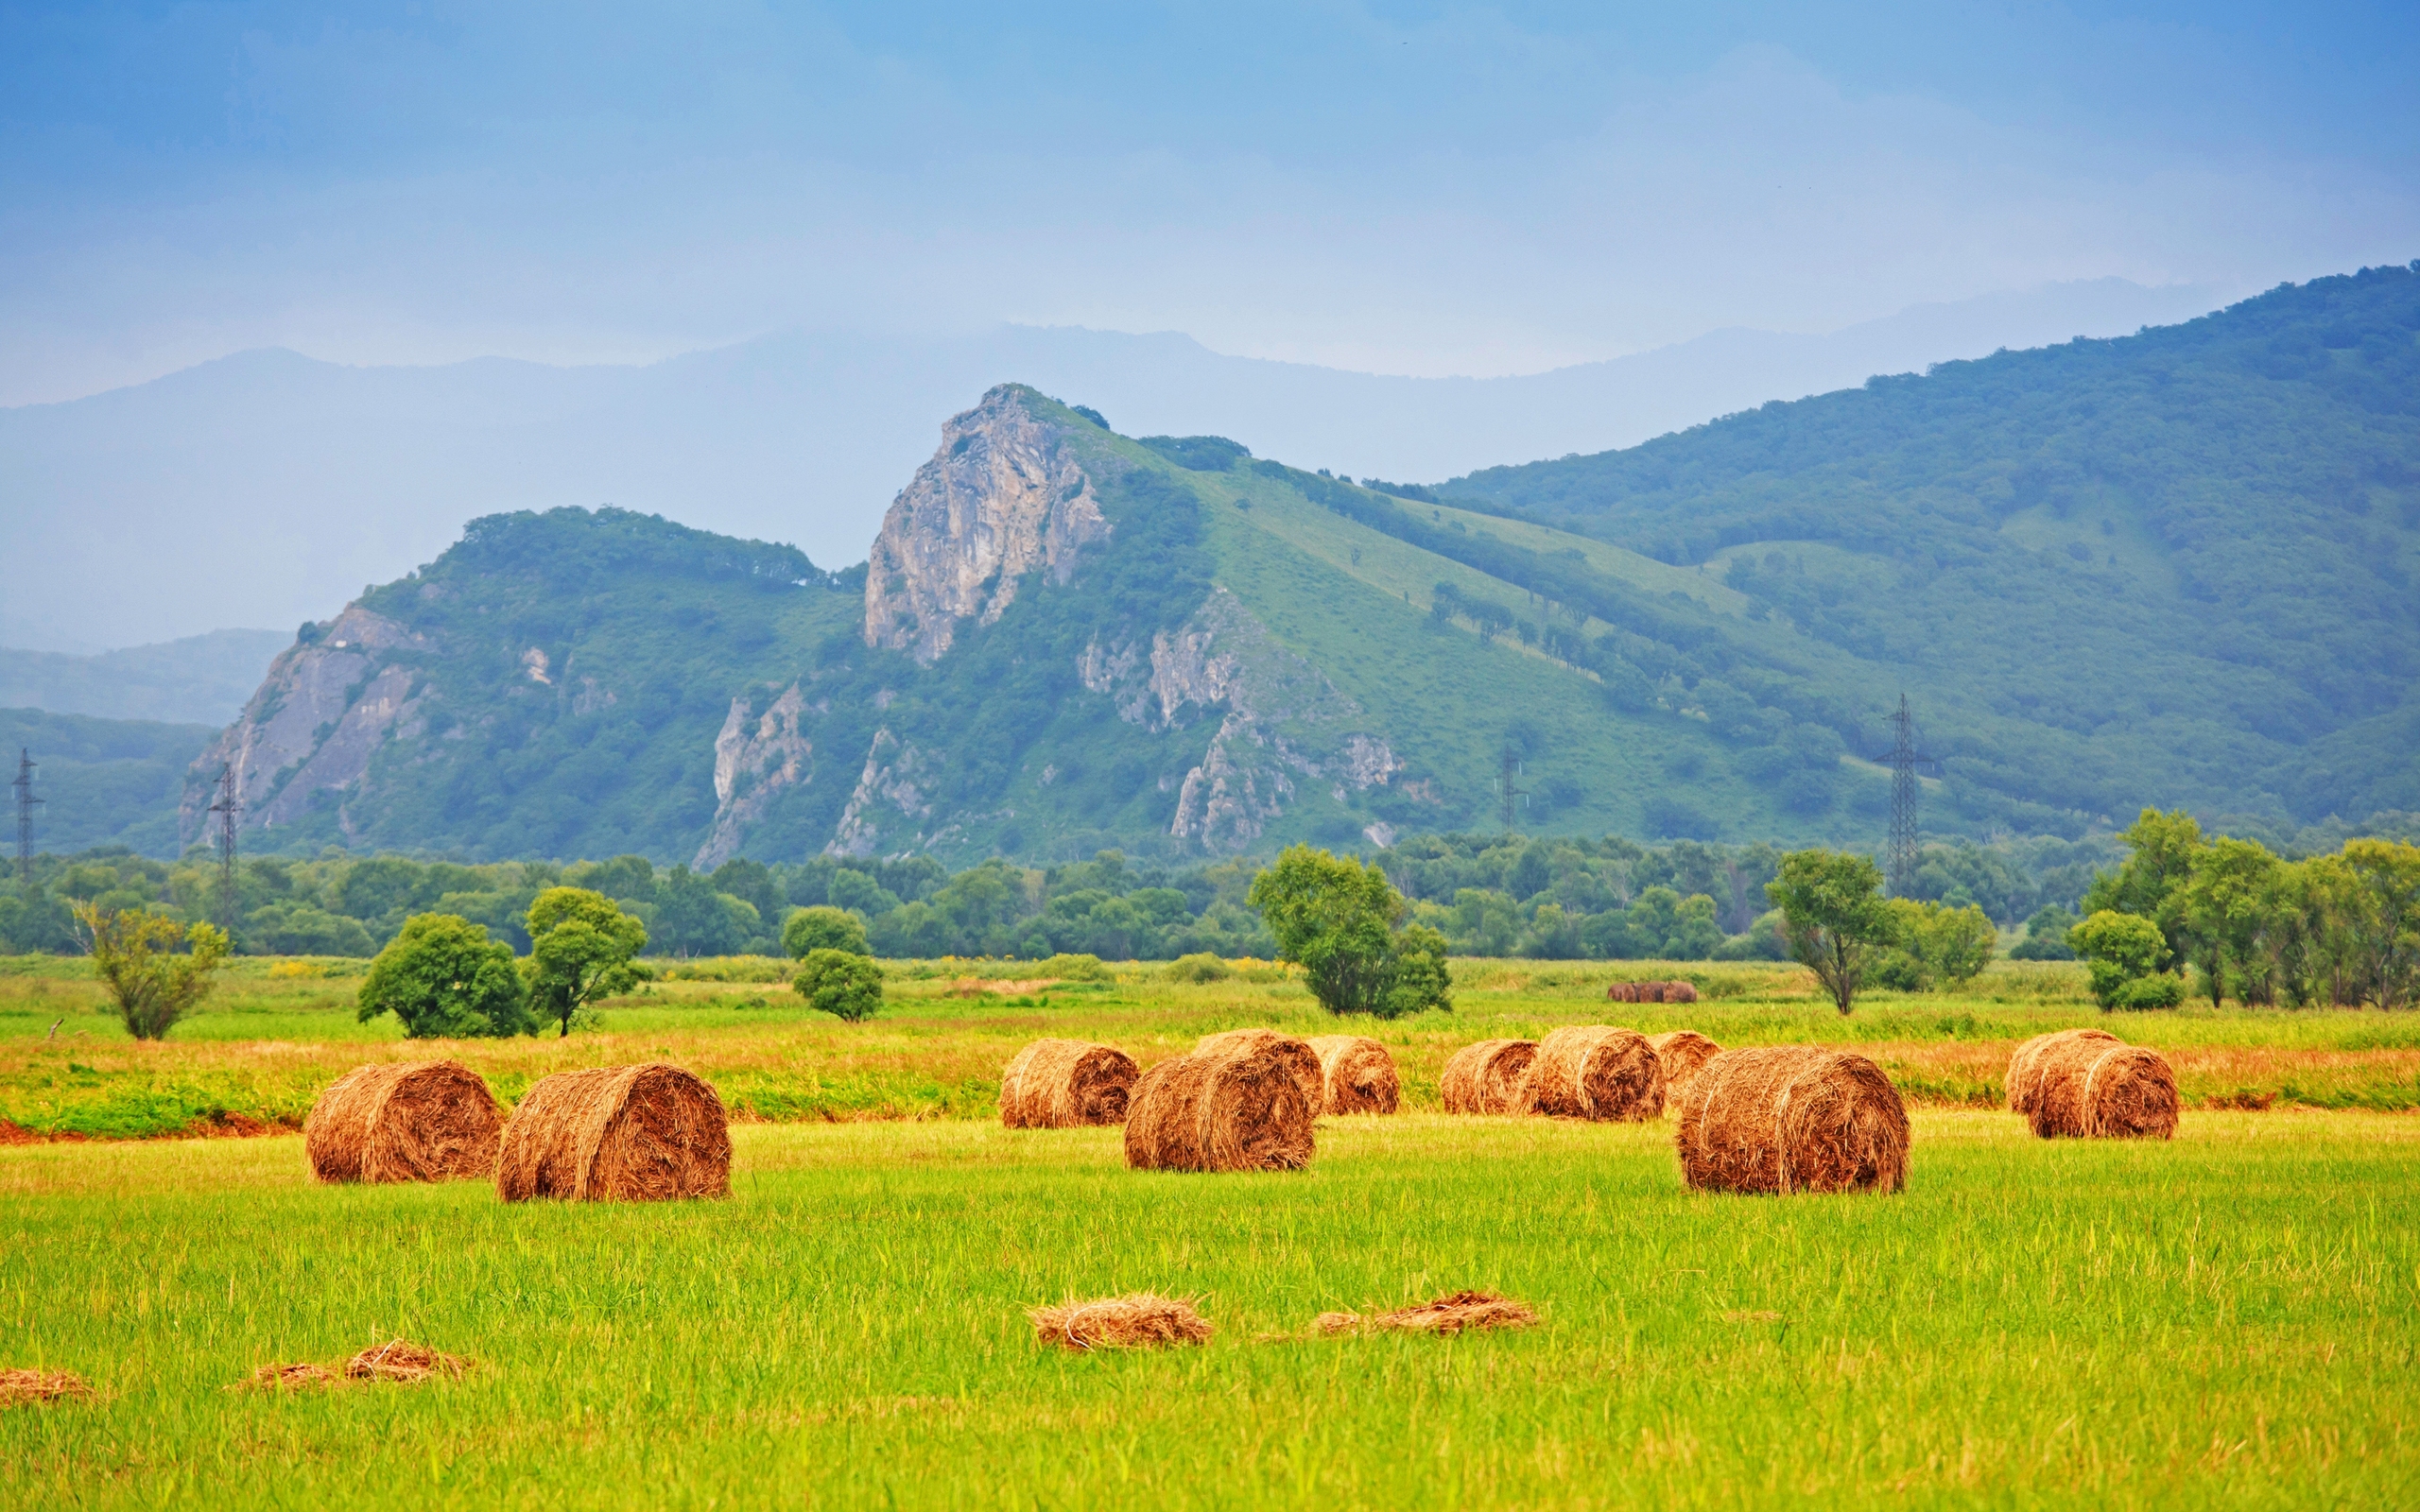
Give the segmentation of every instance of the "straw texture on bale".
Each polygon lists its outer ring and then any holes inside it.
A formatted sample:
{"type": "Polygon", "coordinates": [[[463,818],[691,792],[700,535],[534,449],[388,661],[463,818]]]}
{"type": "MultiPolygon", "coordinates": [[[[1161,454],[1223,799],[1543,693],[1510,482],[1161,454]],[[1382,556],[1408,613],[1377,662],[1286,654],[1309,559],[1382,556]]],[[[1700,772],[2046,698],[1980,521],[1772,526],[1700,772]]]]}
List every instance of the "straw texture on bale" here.
{"type": "Polygon", "coordinates": [[[2113,1041],[2077,1039],[2047,1047],[2038,1057],[2038,1081],[2028,1117],[2033,1133],[2043,1138],[2171,1138],[2178,1119],[2178,1097],[2172,1072],[2165,1058],[2152,1050],[2113,1041]]]}
{"type": "Polygon", "coordinates": [[[1675,1139],[1685,1179],[1695,1189],[1743,1193],[1900,1191],[1904,1187],[1910,1135],[1905,1108],[1894,1087],[1877,1065],[1864,1057],[1810,1046],[1774,1046],[1730,1050],[1715,1056],[1700,1069],[1683,1107],[1675,1139]]]}
{"type": "Polygon", "coordinates": [[[1298,1169],[1308,1164],[1314,1150],[1315,1095],[1304,1090],[1300,1055],[1317,1058],[1301,1040],[1273,1035],[1261,1041],[1227,1041],[1217,1048],[1166,1060],[1145,1072],[1133,1088],[1124,1139],[1125,1159],[1131,1168],[1205,1172],[1298,1169]]]}
{"type": "Polygon", "coordinates": [[[1666,1114],[1676,1116],[1689,1086],[1704,1064],[1721,1050],[1720,1045],[1706,1037],[1694,1031],[1676,1030],[1649,1037],[1649,1043],[1655,1051],[1664,1072],[1666,1114]]]}
{"type": "Polygon", "coordinates": [[[1132,1057],[1112,1047],[1075,1040],[1045,1039],[1028,1045],[1010,1062],[1003,1074],[1000,1101],[1001,1122],[1010,1128],[1050,1128],[1113,1125],[1125,1122],[1132,1090],[1140,1073],[1132,1057]]]}
{"type": "Polygon", "coordinates": [[[1324,1090],[1321,1111],[1331,1114],[1372,1113],[1392,1114],[1398,1110],[1401,1085],[1392,1056],[1379,1041],[1362,1036],[1336,1035],[1312,1037],[1305,1041],[1318,1056],[1322,1069],[1324,1090]]]}
{"type": "Polygon", "coordinates": [[[324,1182],[401,1182],[483,1178],[494,1171],[503,1119],[484,1080],[459,1063],[441,1061],[364,1065],[337,1079],[317,1100],[304,1125],[305,1150],[317,1178],[324,1182]]]}
{"type": "Polygon", "coordinates": [[[2007,1073],[2004,1091],[2007,1108],[2014,1113],[2030,1114],[2038,1096],[2044,1055],[2053,1046],[2079,1041],[2097,1041],[2108,1044],[2121,1043],[2118,1037],[2098,1028],[2075,1028],[2037,1036],[2023,1041],[2012,1055],[2007,1073]]]}
{"type": "Polygon", "coordinates": [[[533,1085],[506,1125],[496,1170],[497,1195],[508,1202],[544,1197],[576,1200],[656,1200],[728,1194],[731,1150],[725,1111],[712,1087],[681,1068],[660,1063],[557,1073],[533,1085]]]}
{"type": "Polygon", "coordinates": [[[1527,1106],[1537,1114],[1601,1121],[1645,1121],[1662,1116],[1666,1095],[1664,1073],[1658,1057],[1644,1036],[1626,1028],[1594,1025],[1556,1028],[1542,1040],[1528,1072],[1527,1106]]]}
{"type": "Polygon", "coordinates": [[[1148,1348],[1175,1344],[1203,1344],[1212,1336],[1213,1326],[1188,1302],[1147,1293],[1090,1301],[1071,1301],[1051,1307],[1035,1307],[1027,1311],[1040,1343],[1080,1352],[1100,1349],[1148,1348]]]}
{"type": "Polygon", "coordinates": [[[1459,1050],[1448,1059],[1440,1075],[1440,1097],[1445,1112],[1467,1114],[1506,1114],[1526,1111],[1523,1098],[1528,1085],[1528,1073],[1539,1047],[1537,1041],[1501,1039],[1479,1041],[1459,1050]]]}
{"type": "Polygon", "coordinates": [[[91,1388],[81,1378],[72,1373],[12,1368],[0,1371],[0,1406],[40,1402],[92,1396],[91,1388]]]}
{"type": "Polygon", "coordinates": [[[1667,1004],[1693,1004],[1699,1001],[1699,994],[1693,984],[1685,981],[1671,981],[1662,984],[1663,991],[1661,1001],[1667,1004]]]}
{"type": "Polygon", "coordinates": [[[1316,1114],[1322,1108],[1325,1097],[1325,1076],[1320,1053],[1308,1040],[1265,1028],[1244,1028],[1208,1035],[1198,1040],[1192,1054],[1231,1055],[1273,1044],[1293,1071],[1316,1114]]]}

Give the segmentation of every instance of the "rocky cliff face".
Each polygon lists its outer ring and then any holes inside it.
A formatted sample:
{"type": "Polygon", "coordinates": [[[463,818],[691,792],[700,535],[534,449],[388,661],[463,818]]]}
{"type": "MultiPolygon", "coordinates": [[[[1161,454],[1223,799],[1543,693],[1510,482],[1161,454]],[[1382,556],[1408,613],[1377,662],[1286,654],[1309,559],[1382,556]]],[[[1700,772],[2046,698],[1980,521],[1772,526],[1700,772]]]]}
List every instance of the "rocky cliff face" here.
{"type": "Polygon", "coordinates": [[[891,505],[870,554],[865,604],[864,640],[871,645],[908,650],[925,665],[948,651],[962,621],[994,624],[1014,599],[1020,578],[1039,567],[1066,582],[1085,548],[1107,540],[1111,532],[1089,477],[1064,444],[1061,427],[1038,419],[1015,386],[991,389],[977,407],[947,421],[940,449],[891,505]]]}
{"type": "Polygon", "coordinates": [[[758,822],[781,793],[804,782],[811,777],[812,742],[800,732],[800,720],[807,710],[798,683],[794,682],[752,721],[752,703],[745,696],[733,698],[730,713],[715,745],[714,783],[717,803],[713,828],[692,862],[695,869],[708,872],[738,853],[749,827],[758,822]]]}
{"type": "Polygon", "coordinates": [[[205,827],[213,782],[223,768],[233,767],[245,826],[271,829],[299,817],[317,792],[354,790],[366,775],[372,755],[393,730],[414,728],[414,671],[388,661],[393,652],[431,650],[427,638],[357,605],[320,627],[315,640],[299,643],[279,655],[237,721],[227,729],[195,765],[180,811],[180,832],[189,844],[205,827]]]}

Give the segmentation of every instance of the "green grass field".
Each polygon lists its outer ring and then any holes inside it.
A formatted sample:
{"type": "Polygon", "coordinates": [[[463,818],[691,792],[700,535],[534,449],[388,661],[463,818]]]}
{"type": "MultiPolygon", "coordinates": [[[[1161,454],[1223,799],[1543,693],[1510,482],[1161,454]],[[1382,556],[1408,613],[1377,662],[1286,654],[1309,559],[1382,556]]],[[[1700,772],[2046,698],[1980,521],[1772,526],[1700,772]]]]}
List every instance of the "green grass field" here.
{"type": "MultiPolygon", "coordinates": [[[[1971,1098],[1918,1095],[1909,1190],[1893,1197],[1718,1198],[1683,1189],[1666,1126],[1403,1116],[1323,1121],[1311,1170],[1250,1177],[1128,1173],[1115,1130],[1006,1132],[978,1084],[1034,1032],[1097,1034],[1153,1059],[1229,1022],[1316,1022],[1285,981],[1180,988],[1130,969],[1096,991],[949,997],[954,978],[902,976],[887,1014],[861,1027],[812,1022],[755,988],[687,984],[614,1008],[599,1033],[460,1050],[504,1091],[552,1066],[663,1054],[706,1065],[723,1091],[911,1075],[968,1088],[962,1107],[801,1111],[810,1122],[740,1123],[730,1200],[658,1207],[499,1206],[486,1185],[339,1190],[313,1184],[294,1137],[27,1143],[0,1149],[0,1366],[75,1370],[94,1399],[0,1409],[0,1500],[11,1505],[1665,1506],[2395,1506],[2420,1500],[2420,1119],[2360,1108],[2222,1109],[2223,1077],[2195,1092],[2186,1065],[2323,1067],[2367,1087],[2409,1084],[2413,1025],[2374,1014],[2151,1015],[2119,1027],[2178,1058],[2192,1106],[2173,1143],[2043,1143],[1971,1098]],[[1077,1357],[1035,1345],[1026,1306],[1145,1288],[1197,1299],[1219,1332],[1203,1349],[1077,1357]],[[1464,1287],[1498,1289],[1539,1309],[1535,1330],[1460,1338],[1307,1336],[1316,1313],[1392,1306],[1464,1287]],[[228,1389],[264,1363],[334,1360],[398,1333],[477,1362],[463,1381],[277,1393],[228,1389]]],[[[1604,969],[1464,962],[1453,1020],[1386,1026],[1421,1108],[1444,1048],[1511,1027],[1591,1020],[1699,1026],[1723,1040],[1832,1040],[1917,1071],[1979,1074],[2023,1032],[2089,1017],[2049,973],[2003,973],[1960,1000],[1877,1000],[1846,1024],[1795,992],[1788,971],[1731,967],[1735,995],[1685,1008],[1602,1005],[1604,969]]],[[[234,1087],[249,1057],[302,1086],[402,1044],[340,1012],[340,983],[239,978],[220,1006],[161,1047],[46,1030],[81,988],[56,973],[19,972],[0,999],[0,1064],[20,1080],[72,1056],[107,1100],[112,1076],[234,1087]]]]}

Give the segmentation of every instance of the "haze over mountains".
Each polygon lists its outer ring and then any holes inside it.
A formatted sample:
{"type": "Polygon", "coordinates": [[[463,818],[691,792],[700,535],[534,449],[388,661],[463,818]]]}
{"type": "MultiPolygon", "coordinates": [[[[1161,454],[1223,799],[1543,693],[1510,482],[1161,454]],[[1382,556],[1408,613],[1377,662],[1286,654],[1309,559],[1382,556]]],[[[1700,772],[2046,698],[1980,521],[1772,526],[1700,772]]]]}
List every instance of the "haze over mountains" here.
{"type": "Polygon", "coordinates": [[[1100,409],[1126,434],[1217,432],[1265,455],[1366,476],[1418,480],[1541,456],[1622,446],[1754,404],[1853,386],[1870,374],[2184,318],[2216,303],[2220,290],[2144,287],[2112,279],[1927,307],[1822,336],[1728,330],[1651,352],[1531,376],[1478,380],[1393,378],[1219,355],[1184,337],[1011,326],[950,339],[786,334],[643,367],[552,368],[494,358],[440,368],[346,369],[277,350],[241,353],[144,385],[69,403],[0,410],[0,477],[20,547],[44,570],[19,577],[0,612],[0,644],[83,652],[238,626],[281,626],[328,615],[364,582],[387,579],[436,556],[470,518],[502,509],[613,504],[733,534],[796,542],[821,563],[854,561],[942,420],[1005,376],[1100,409]]]}

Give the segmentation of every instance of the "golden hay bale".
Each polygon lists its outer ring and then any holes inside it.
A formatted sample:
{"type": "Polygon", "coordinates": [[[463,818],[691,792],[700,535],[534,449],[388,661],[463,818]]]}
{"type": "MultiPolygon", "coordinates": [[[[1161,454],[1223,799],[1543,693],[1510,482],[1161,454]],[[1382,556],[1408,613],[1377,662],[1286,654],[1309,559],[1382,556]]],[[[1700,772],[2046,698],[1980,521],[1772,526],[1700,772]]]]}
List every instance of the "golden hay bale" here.
{"type": "Polygon", "coordinates": [[[2032,1131],[2043,1138],[2171,1138],[2178,1119],[2179,1102],[2172,1072],[2165,1058],[2152,1050],[2112,1041],[2077,1039],[2048,1046],[2038,1057],[2034,1099],[2028,1114],[2032,1131]]]}
{"type": "Polygon", "coordinates": [[[493,1173],[503,1119],[484,1080],[458,1062],[365,1064],[341,1076],[318,1098],[304,1124],[305,1149],[316,1177],[322,1182],[398,1182],[483,1178],[493,1173]]]}
{"type": "Polygon", "coordinates": [[[1675,1141],[1687,1184],[1696,1189],[1749,1193],[1899,1191],[1904,1187],[1910,1135],[1904,1105],[1889,1078],[1867,1057],[1813,1046],[1772,1046],[1722,1051],[1702,1066],[1682,1107],[1675,1141]]]}
{"type": "Polygon", "coordinates": [[[1621,982],[1609,985],[1606,994],[1607,1001],[1628,1003],[1635,1003],[1639,1001],[1639,985],[1634,982],[1621,982]]]}
{"type": "Polygon", "coordinates": [[[342,1373],[346,1379],[416,1383],[440,1375],[459,1379],[472,1362],[398,1337],[359,1351],[346,1362],[342,1373]]]}
{"type": "Polygon", "coordinates": [[[1666,984],[1660,981],[1646,981],[1632,984],[1636,994],[1634,1001],[1645,1004],[1659,1004],[1665,1001],[1666,984]]]}
{"type": "Polygon", "coordinates": [[[1213,1326],[1188,1302],[1147,1293],[1090,1301],[1068,1301],[1053,1307],[1037,1307],[1027,1310],[1040,1343],[1080,1352],[1106,1348],[1145,1348],[1174,1344],[1203,1344],[1212,1336],[1213,1326]]]}
{"type": "Polygon", "coordinates": [[[1537,1041],[1499,1039],[1480,1041],[1459,1050],[1448,1059],[1440,1075],[1440,1094],[1444,1110],[1450,1113],[1500,1114],[1526,1112],[1523,1099],[1528,1082],[1528,1072],[1538,1050],[1537,1041]]]}
{"type": "Polygon", "coordinates": [[[1375,1040],[1357,1035],[1314,1036],[1305,1041],[1319,1057],[1323,1075],[1323,1100],[1320,1110],[1331,1114],[1369,1113],[1392,1114],[1398,1110],[1401,1086],[1393,1058],[1385,1046],[1375,1040]]]}
{"type": "Polygon", "coordinates": [[[1550,1032],[1541,1043],[1529,1069],[1526,1106],[1538,1114],[1599,1121],[1643,1121],[1661,1117],[1666,1097],[1665,1075],[1656,1053],[1644,1036],[1626,1028],[1598,1025],[1563,1027],[1550,1032]]]}
{"type": "Polygon", "coordinates": [[[0,1406],[44,1402],[65,1399],[90,1397],[93,1393],[88,1383],[73,1373],[17,1368],[0,1370],[0,1406]]]}
{"type": "Polygon", "coordinates": [[[1265,1028],[1245,1028],[1207,1035],[1197,1041],[1193,1054],[1227,1055],[1273,1044],[1292,1068],[1316,1113],[1322,1108],[1325,1097],[1325,1076],[1320,1053],[1305,1040],[1265,1028]]]}
{"type": "Polygon", "coordinates": [[[654,1200],[728,1194],[731,1150],[725,1111],[711,1086],[683,1069],[661,1063],[557,1073],[532,1085],[506,1126],[496,1170],[497,1195],[506,1202],[545,1197],[577,1200],[654,1200]]]}
{"type": "Polygon", "coordinates": [[[1662,984],[1661,1001],[1666,1004],[1693,1004],[1699,1001],[1699,994],[1693,984],[1686,981],[1670,981],[1662,984]]]}
{"type": "Polygon", "coordinates": [[[1649,1037],[1649,1044],[1654,1049],[1665,1073],[1665,1112],[1675,1117],[1690,1084],[1707,1060],[1720,1052],[1720,1045],[1696,1031],[1676,1030],[1649,1037]]]}
{"type": "Polygon", "coordinates": [[[1146,1071],[1132,1091],[1124,1142],[1126,1160],[1131,1168],[1210,1172],[1300,1169],[1312,1159],[1317,1102],[1304,1088],[1296,1049],[1308,1053],[1301,1040],[1273,1036],[1263,1041],[1228,1041],[1210,1051],[1172,1058],[1146,1071]]]}
{"type": "Polygon", "coordinates": [[[1003,1074],[999,1109],[1003,1125],[1011,1128],[1049,1128],[1112,1125],[1124,1123],[1138,1069],[1132,1057],[1112,1047],[1074,1040],[1044,1039],[1026,1046],[1009,1064],[1003,1074]]]}
{"type": "Polygon", "coordinates": [[[2120,1043],[2118,1037],[2098,1028],[2074,1028],[2036,1036],[2022,1042],[2012,1055],[2006,1075],[2004,1092],[2008,1111],[2030,1115],[2039,1094],[2042,1057],[2052,1046],[2080,1041],[2098,1041],[2110,1044],[2120,1043]]]}

